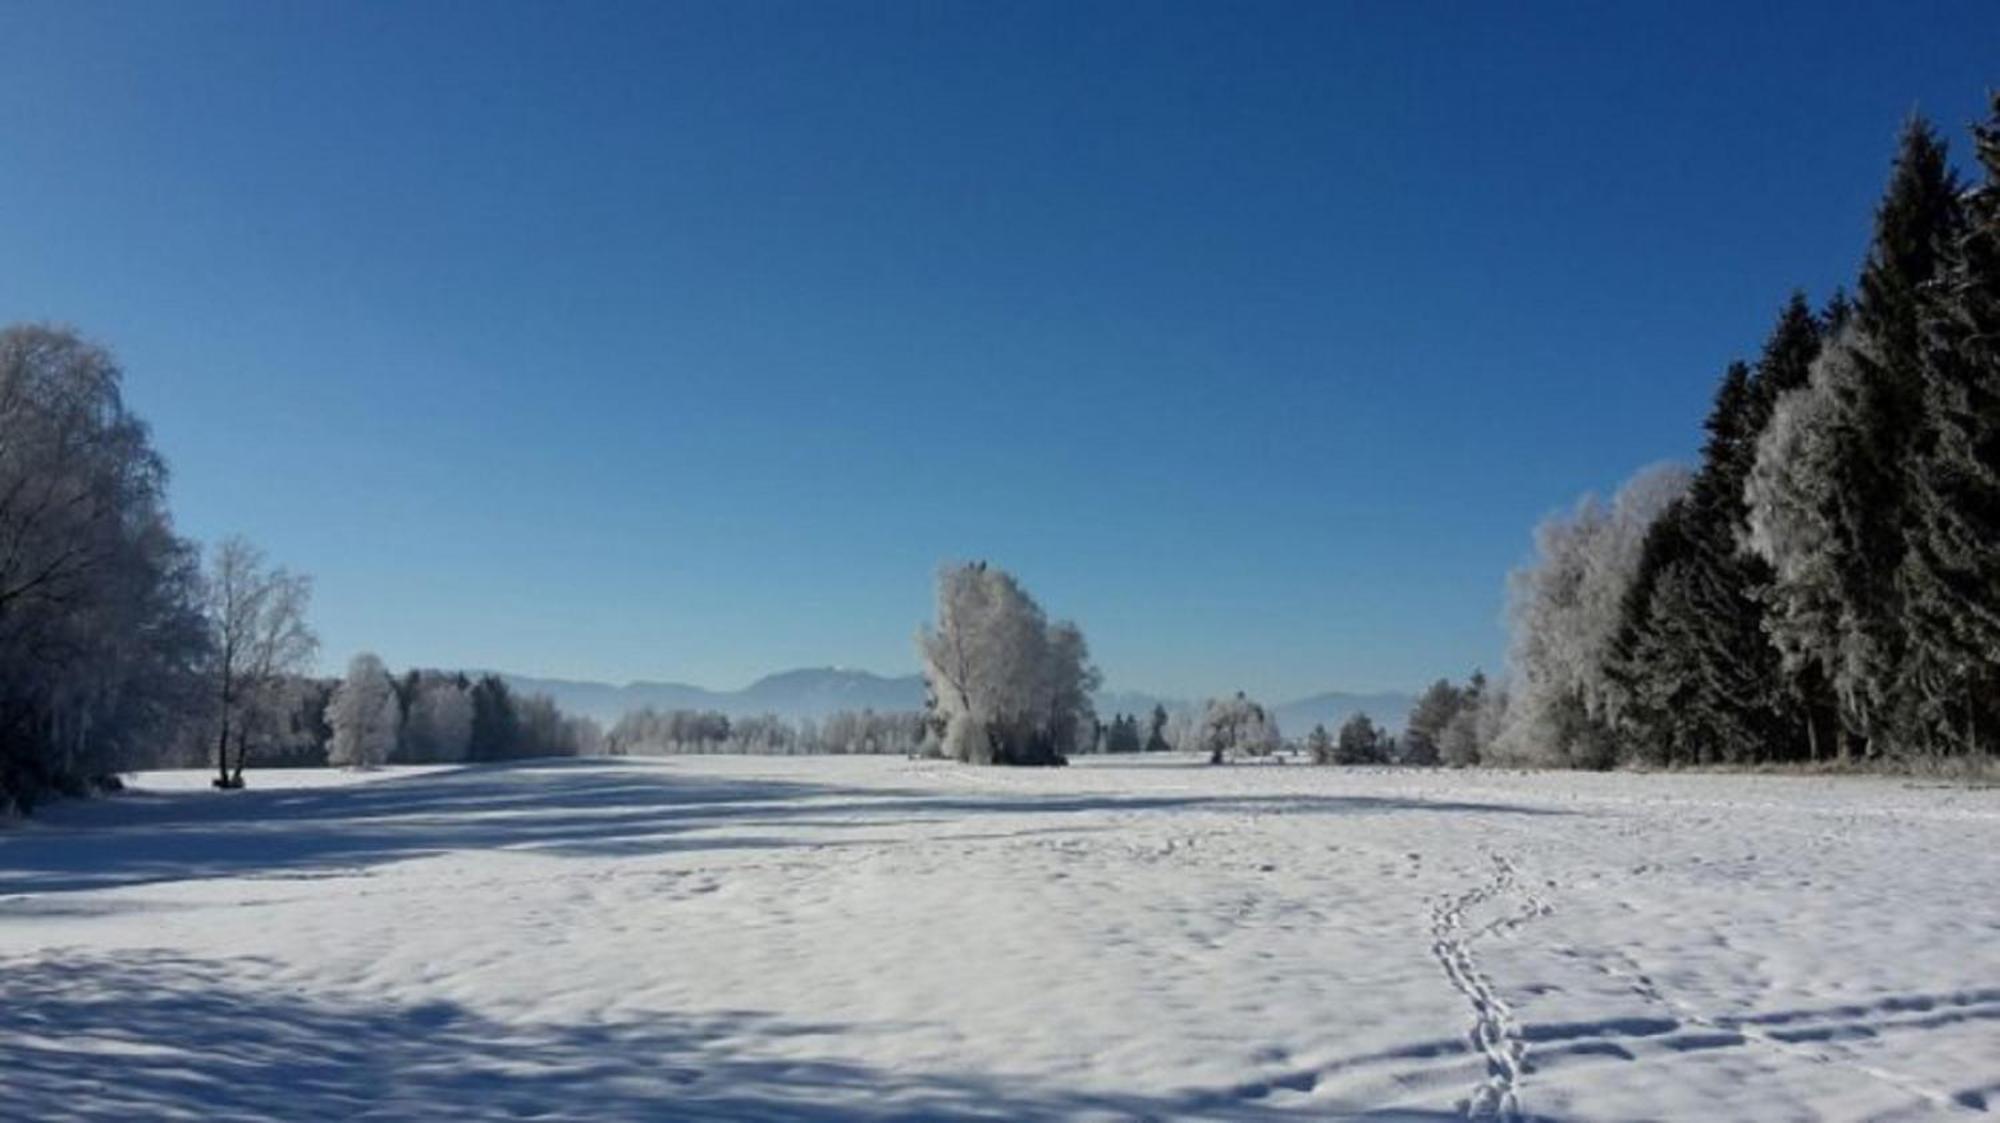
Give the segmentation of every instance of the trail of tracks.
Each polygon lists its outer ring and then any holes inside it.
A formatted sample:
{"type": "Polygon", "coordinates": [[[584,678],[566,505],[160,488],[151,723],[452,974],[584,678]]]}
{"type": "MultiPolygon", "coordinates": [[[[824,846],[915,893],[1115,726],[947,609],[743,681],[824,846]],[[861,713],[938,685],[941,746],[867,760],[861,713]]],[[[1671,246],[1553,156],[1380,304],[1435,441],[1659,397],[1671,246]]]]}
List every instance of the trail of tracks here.
{"type": "Polygon", "coordinates": [[[1468,1119],[1514,1122],[1521,1119],[1519,1087],[1527,1070],[1527,1046],[1515,1013],[1480,966],[1472,945],[1483,937],[1510,930],[1550,911],[1550,906],[1525,885],[1514,865],[1501,855],[1490,855],[1495,870],[1488,880],[1460,894],[1442,898],[1433,908],[1431,919],[1432,951],[1449,983],[1465,997],[1472,1008],[1473,1020],[1467,1035],[1468,1043],[1486,1059],[1487,1076],[1462,1103],[1468,1119]],[[1479,906],[1511,896],[1520,898],[1519,908],[1476,927],[1468,927],[1467,914],[1479,906]]]}
{"type": "Polygon", "coordinates": [[[1951,1114],[1979,1114],[1987,1112],[1986,1099],[1975,1091],[1957,1092],[1936,1088],[1850,1056],[1836,1056],[1820,1047],[1822,1043],[1847,1035],[1873,1035],[1866,1025],[1855,1021],[1856,1016],[1910,1009],[1929,1016],[1934,1007],[1946,1007],[1945,1013],[1930,1016],[1939,1021],[1993,1016],[1992,1000],[2000,991],[1975,991],[1939,997],[1921,996],[1890,1000],[1879,1007],[1837,1007],[1828,1012],[1810,1011],[1743,1017],[1711,1017],[1661,990],[1637,962],[1621,950],[1602,953],[1594,962],[1599,971],[1624,983],[1642,999],[1672,1012],[1676,1019],[1662,1024],[1670,1031],[1692,1024],[1709,1035],[1694,1043],[1707,1047],[1752,1043],[1807,1063],[1840,1066],[1919,1098],[1936,1109],[1951,1114]]]}

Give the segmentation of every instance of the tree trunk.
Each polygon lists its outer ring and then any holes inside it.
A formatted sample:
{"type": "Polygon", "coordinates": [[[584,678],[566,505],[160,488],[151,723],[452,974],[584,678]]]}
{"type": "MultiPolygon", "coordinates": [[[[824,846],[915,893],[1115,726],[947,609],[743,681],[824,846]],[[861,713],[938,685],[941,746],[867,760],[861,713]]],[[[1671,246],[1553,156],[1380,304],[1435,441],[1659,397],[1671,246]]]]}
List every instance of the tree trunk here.
{"type": "Polygon", "coordinates": [[[218,772],[216,787],[225,789],[230,787],[229,760],[228,752],[229,730],[228,707],[225,703],[216,753],[218,772]]]}
{"type": "Polygon", "coordinates": [[[247,755],[247,748],[245,732],[239,727],[237,735],[237,747],[236,762],[230,782],[231,787],[239,789],[244,786],[243,777],[243,772],[247,755]]]}

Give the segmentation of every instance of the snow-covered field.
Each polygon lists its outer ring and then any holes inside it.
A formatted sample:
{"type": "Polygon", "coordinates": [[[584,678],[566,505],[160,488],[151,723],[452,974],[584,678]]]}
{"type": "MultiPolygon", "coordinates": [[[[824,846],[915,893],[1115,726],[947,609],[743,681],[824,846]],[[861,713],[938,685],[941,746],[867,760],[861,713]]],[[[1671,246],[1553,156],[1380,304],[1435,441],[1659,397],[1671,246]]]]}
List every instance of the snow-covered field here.
{"type": "Polygon", "coordinates": [[[1003,771],[886,759],[680,758],[372,773],[254,773],[249,792],[214,794],[201,774],[146,774],[135,792],[0,830],[0,1116],[25,1119],[776,1119],[1371,1116],[1385,1119],[1922,1119],[2000,1111],[2000,793],[1885,780],[1373,771],[1098,759],[1062,771],[1003,771]]]}

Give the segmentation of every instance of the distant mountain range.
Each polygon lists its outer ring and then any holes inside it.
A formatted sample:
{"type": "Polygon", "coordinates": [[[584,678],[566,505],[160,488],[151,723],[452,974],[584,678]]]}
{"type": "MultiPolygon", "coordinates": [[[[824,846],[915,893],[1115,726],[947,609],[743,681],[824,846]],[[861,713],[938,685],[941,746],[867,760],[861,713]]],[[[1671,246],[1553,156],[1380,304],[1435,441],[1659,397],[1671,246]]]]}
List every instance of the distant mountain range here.
{"type": "MultiPolygon", "coordinates": [[[[828,667],[790,670],[761,678],[741,690],[721,691],[671,682],[632,682],[625,685],[501,674],[518,692],[546,694],[567,712],[587,715],[609,726],[625,713],[643,708],[716,710],[734,716],[773,714],[789,720],[820,719],[836,711],[869,709],[888,711],[921,709],[925,696],[920,675],[884,676],[858,670],[828,667]]],[[[1364,693],[1328,692],[1276,706],[1280,728],[1289,735],[1301,735],[1320,723],[1332,731],[1356,711],[1367,713],[1380,724],[1400,729],[1414,699],[1398,692],[1364,693]]],[[[1145,714],[1158,704],[1174,712],[1194,709],[1195,702],[1130,691],[1101,692],[1096,700],[1100,717],[1120,713],[1145,714]]]]}
{"type": "Polygon", "coordinates": [[[786,671],[761,678],[739,691],[718,691],[686,684],[663,682],[633,682],[621,686],[598,682],[537,678],[508,674],[501,675],[516,692],[547,694],[566,711],[589,716],[609,726],[625,713],[645,708],[715,710],[734,716],[773,714],[786,719],[820,718],[837,711],[871,709],[885,711],[922,709],[925,688],[919,675],[888,677],[836,667],[786,671]]]}

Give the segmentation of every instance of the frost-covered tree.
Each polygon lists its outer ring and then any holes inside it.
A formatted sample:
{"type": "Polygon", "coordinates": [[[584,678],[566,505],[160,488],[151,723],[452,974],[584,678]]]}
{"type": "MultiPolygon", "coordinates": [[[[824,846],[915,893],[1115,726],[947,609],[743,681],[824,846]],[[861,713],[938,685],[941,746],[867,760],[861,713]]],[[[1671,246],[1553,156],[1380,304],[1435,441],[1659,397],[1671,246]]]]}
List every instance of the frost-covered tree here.
{"type": "Polygon", "coordinates": [[[943,753],[962,762],[996,764],[1059,764],[1078,749],[1095,724],[1091,696],[1100,683],[1080,630],[1073,623],[1048,621],[1042,609],[1011,575],[982,563],[945,566],[938,575],[936,624],[920,631],[917,641],[926,679],[943,731],[943,753]]]}
{"type": "Polygon", "coordinates": [[[1850,689],[1863,660],[1846,658],[1848,627],[1839,556],[1848,548],[1838,525],[1839,460],[1844,456],[1839,399],[1850,390],[1855,374],[1851,348],[1866,345],[1842,333],[1814,359],[1808,384],[1777,397],[1745,488],[1747,514],[1744,546],[1767,566],[1772,577],[1761,593],[1764,632],[1778,653],[1782,675],[1806,701],[1805,729],[1810,757],[1822,755],[1822,731],[1810,700],[1843,684],[1850,689]]]}
{"type": "Polygon", "coordinates": [[[1636,573],[1645,536],[1661,512],[1687,489],[1688,472],[1676,466],[1656,466],[1643,470],[1622,486],[1608,506],[1587,495],[1569,514],[1547,518],[1536,530],[1536,558],[1509,579],[1510,663],[1510,705],[1504,728],[1492,747],[1496,757],[1527,763],[1603,767],[1613,762],[1614,746],[1608,723],[1614,687],[1606,664],[1623,617],[1623,603],[1636,573]]]}
{"type": "Polygon", "coordinates": [[[1441,760],[1443,734],[1467,703],[1466,691],[1445,679],[1438,679],[1418,699],[1405,722],[1404,748],[1407,763],[1434,764],[1441,760]]]}
{"type": "Polygon", "coordinates": [[[458,762],[466,759],[470,748],[474,711],[469,683],[462,676],[420,671],[409,678],[407,714],[402,731],[403,759],[418,762],[458,762]]]}
{"type": "Polygon", "coordinates": [[[108,352],[59,327],[17,326],[0,331],[0,812],[29,809],[45,792],[78,792],[164,743],[197,708],[197,669],[207,643],[199,612],[198,554],[175,534],[165,506],[166,468],[151,445],[146,426],[123,404],[123,373],[108,352]]]}
{"type": "Polygon", "coordinates": [[[351,659],[344,679],[335,691],[327,709],[327,721],[333,732],[327,753],[330,765],[366,768],[386,763],[397,742],[399,711],[393,683],[379,656],[364,652],[351,659]]]}
{"type": "Polygon", "coordinates": [[[1480,763],[1487,747],[1498,734],[1506,702],[1505,694],[1495,690],[1481,671],[1474,671],[1460,692],[1459,705],[1437,738],[1438,763],[1453,767],[1465,767],[1480,763]]]}
{"type": "Polygon", "coordinates": [[[799,731],[776,715],[766,714],[740,717],[732,721],[730,744],[733,752],[767,755],[789,754],[797,751],[800,735],[799,731]]]}
{"type": "Polygon", "coordinates": [[[269,564],[261,550],[239,536],[220,541],[211,553],[205,604],[213,654],[209,673],[216,703],[216,787],[242,788],[244,766],[253,749],[281,733],[280,720],[290,707],[289,686],[312,664],[319,642],[305,620],[311,598],[311,579],[269,564]]]}
{"type": "Polygon", "coordinates": [[[1262,705],[1239,691],[1231,697],[1209,699],[1204,708],[1197,734],[1199,750],[1208,753],[1211,765],[1242,757],[1264,757],[1275,751],[1283,743],[1275,717],[1262,705]]]}
{"type": "Polygon", "coordinates": [[[1906,562],[1914,530],[1924,522],[1919,480],[1926,453],[1939,439],[1925,406],[1933,397],[1923,332],[1962,220],[1957,186],[1940,139],[1919,119],[1906,129],[1888,189],[1877,212],[1874,235],[1857,298],[1812,366],[1809,383],[1778,398],[1747,484],[1749,547],[1773,569],[1769,630],[1789,674],[1822,677],[1837,703],[1844,731],[1842,751],[1857,738],[1872,755],[1892,750],[1911,733],[1925,691],[1912,680],[1909,640],[1923,584],[1906,562]]]}
{"type": "Polygon", "coordinates": [[[1315,724],[1305,740],[1305,749],[1313,763],[1319,765],[1328,765],[1334,763],[1336,758],[1336,748],[1334,740],[1323,724],[1315,724]]]}

